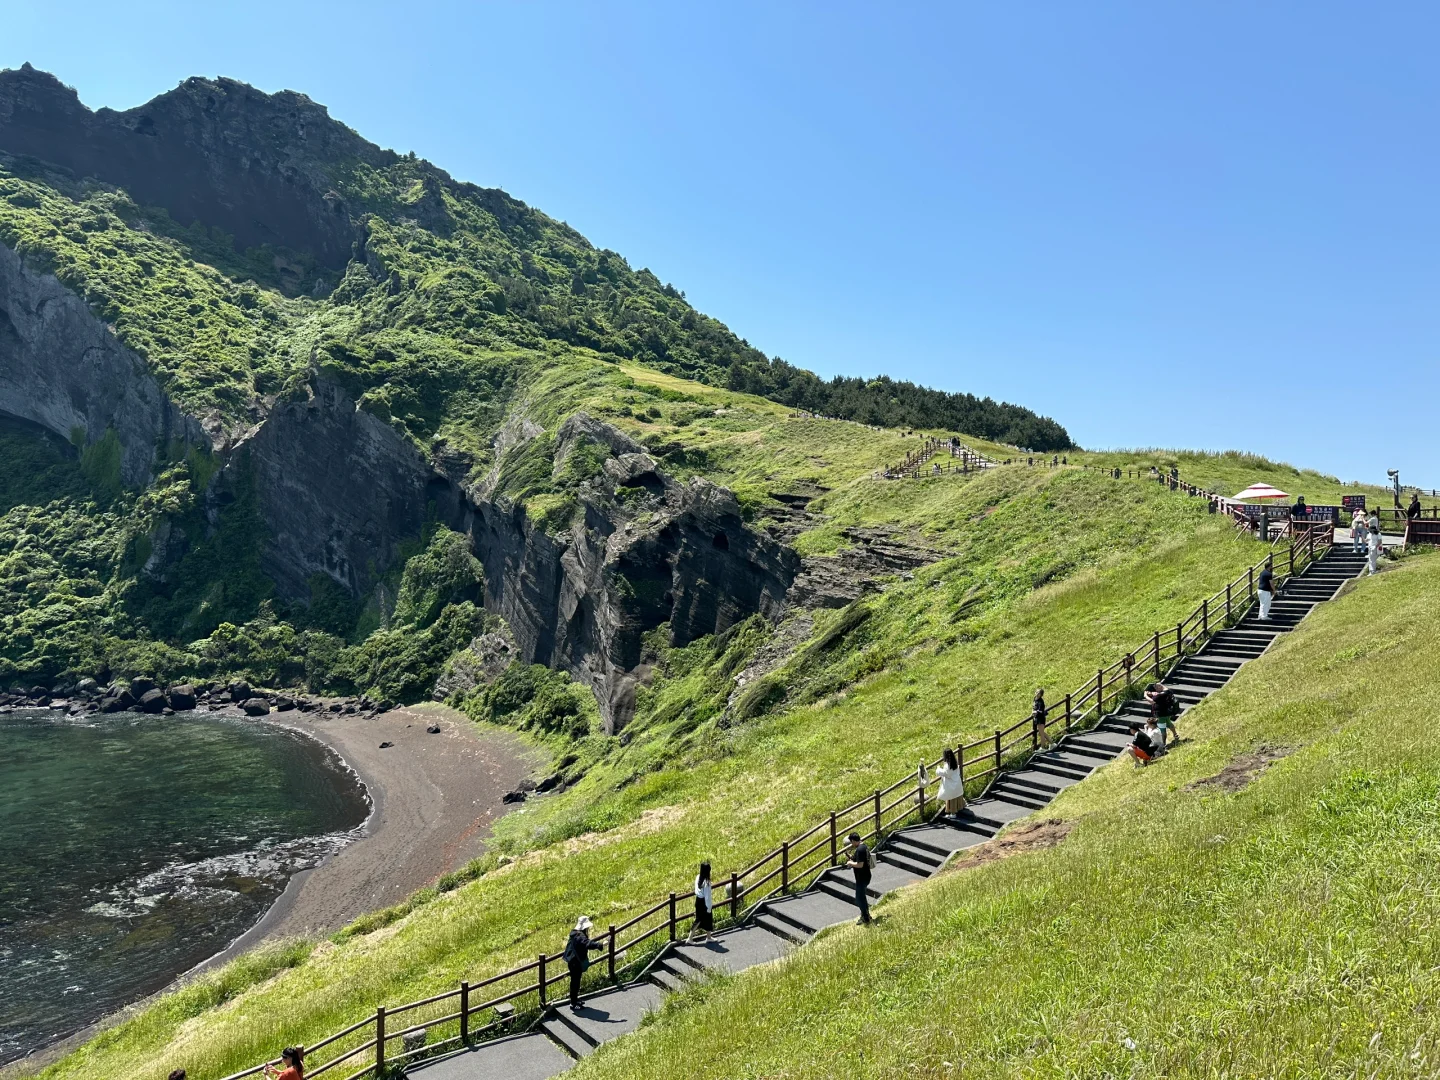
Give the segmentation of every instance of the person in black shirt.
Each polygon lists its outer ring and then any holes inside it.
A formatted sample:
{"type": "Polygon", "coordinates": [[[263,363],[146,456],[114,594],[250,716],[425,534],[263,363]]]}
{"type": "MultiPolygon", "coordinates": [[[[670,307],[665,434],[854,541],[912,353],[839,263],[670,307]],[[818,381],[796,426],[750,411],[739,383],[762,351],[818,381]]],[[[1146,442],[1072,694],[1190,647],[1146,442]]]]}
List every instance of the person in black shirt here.
{"type": "Polygon", "coordinates": [[[579,992],[582,978],[590,963],[589,952],[605,948],[604,941],[591,941],[589,935],[592,923],[588,916],[581,916],[577,922],[575,929],[570,932],[562,957],[569,969],[569,1002],[573,1010],[579,1007],[579,992]]]}
{"type": "Polygon", "coordinates": [[[1138,768],[1148,765],[1157,756],[1157,750],[1138,722],[1133,722],[1128,726],[1132,740],[1127,749],[1134,759],[1138,768]]]}
{"type": "Polygon", "coordinates": [[[1418,519],[1421,515],[1422,509],[1418,493],[1415,493],[1407,509],[1406,513],[1407,519],[1418,519]]]}
{"type": "Polygon", "coordinates": [[[868,888],[871,878],[871,867],[869,850],[858,833],[852,833],[846,838],[850,846],[848,861],[846,865],[853,870],[855,886],[855,902],[860,910],[860,924],[867,925],[871,922],[868,901],[868,888]]]}
{"type": "Polygon", "coordinates": [[[1297,496],[1297,500],[1295,504],[1291,509],[1291,515],[1293,519],[1302,519],[1309,513],[1303,496],[1297,496]]]}
{"type": "Polygon", "coordinates": [[[1273,574],[1272,567],[1267,563],[1260,573],[1257,585],[1260,605],[1259,619],[1264,620],[1270,620],[1270,610],[1274,595],[1273,574]]]}
{"type": "Polygon", "coordinates": [[[1158,725],[1172,741],[1179,742],[1178,730],[1174,722],[1180,711],[1179,703],[1172,691],[1161,682],[1151,682],[1144,693],[1151,706],[1151,713],[1158,725]]]}

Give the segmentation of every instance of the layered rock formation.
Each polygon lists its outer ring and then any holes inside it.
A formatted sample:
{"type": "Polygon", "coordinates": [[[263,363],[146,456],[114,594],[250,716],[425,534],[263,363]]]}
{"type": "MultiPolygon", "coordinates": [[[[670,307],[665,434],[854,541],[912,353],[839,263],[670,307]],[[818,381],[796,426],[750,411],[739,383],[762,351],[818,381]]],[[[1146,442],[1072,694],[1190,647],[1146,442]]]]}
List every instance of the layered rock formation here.
{"type": "Polygon", "coordinates": [[[158,450],[177,440],[189,445],[209,447],[209,439],[196,420],[184,414],[168,398],[141,358],[122,346],[82,300],[52,276],[29,271],[11,249],[0,244],[0,413],[35,423],[64,439],[88,446],[112,436],[119,443],[119,480],[131,487],[145,485],[153,475],[158,450]]]}

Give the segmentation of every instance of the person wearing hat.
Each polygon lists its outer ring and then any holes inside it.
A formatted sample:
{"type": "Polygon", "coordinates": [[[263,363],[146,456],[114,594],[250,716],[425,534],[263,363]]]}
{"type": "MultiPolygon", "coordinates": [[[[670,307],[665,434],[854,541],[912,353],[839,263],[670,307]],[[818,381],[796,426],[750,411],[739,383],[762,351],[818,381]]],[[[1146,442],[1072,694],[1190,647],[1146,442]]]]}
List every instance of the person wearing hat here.
{"type": "Polygon", "coordinates": [[[569,993],[569,1002],[572,1009],[579,1008],[579,994],[582,978],[590,963],[589,952],[604,948],[604,942],[590,940],[590,931],[593,923],[588,916],[582,915],[569,935],[562,957],[568,967],[570,976],[569,993]]]}

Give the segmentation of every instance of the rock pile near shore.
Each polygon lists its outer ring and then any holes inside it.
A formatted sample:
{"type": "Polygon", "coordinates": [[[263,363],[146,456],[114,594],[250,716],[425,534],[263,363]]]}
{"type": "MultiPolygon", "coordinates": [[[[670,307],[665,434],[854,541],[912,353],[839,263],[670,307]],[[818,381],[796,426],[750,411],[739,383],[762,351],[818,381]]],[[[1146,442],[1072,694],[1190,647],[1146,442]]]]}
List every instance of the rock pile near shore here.
{"type": "Polygon", "coordinates": [[[89,677],[72,684],[62,682],[51,687],[18,685],[0,692],[0,712],[45,708],[75,715],[132,711],[168,715],[186,712],[201,712],[263,716],[291,711],[323,715],[372,717],[393,707],[391,702],[374,700],[364,694],[358,697],[324,697],[294,692],[254,688],[243,679],[228,684],[178,683],[163,688],[151,679],[138,677],[127,682],[117,681],[103,687],[89,677]]]}

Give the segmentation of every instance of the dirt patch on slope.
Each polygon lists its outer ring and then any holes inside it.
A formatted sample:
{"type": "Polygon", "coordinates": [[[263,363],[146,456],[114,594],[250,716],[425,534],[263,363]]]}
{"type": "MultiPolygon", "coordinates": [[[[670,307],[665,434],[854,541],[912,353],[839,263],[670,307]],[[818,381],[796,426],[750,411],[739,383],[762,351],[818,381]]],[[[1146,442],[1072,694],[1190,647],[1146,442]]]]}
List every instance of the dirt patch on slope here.
{"type": "Polygon", "coordinates": [[[1057,819],[1049,819],[1042,821],[1023,824],[1007,830],[990,841],[967,850],[952,863],[948,870],[966,869],[1018,855],[1055,847],[1067,836],[1073,827],[1073,823],[1057,819]]]}
{"type": "Polygon", "coordinates": [[[1277,761],[1281,760],[1293,752],[1293,748],[1262,745],[1253,751],[1237,756],[1217,774],[1194,781],[1185,787],[1186,791],[1234,793],[1242,789],[1277,761]]]}

